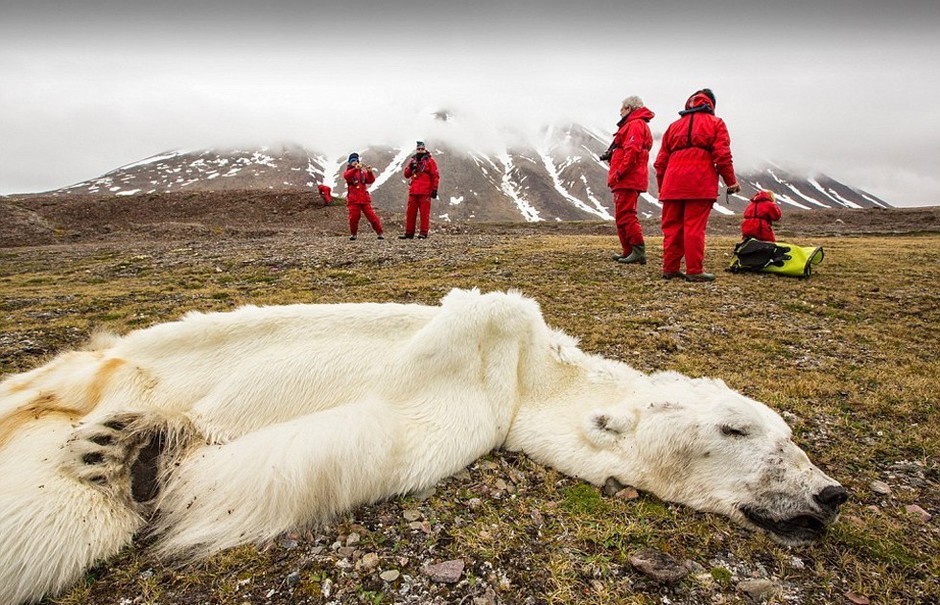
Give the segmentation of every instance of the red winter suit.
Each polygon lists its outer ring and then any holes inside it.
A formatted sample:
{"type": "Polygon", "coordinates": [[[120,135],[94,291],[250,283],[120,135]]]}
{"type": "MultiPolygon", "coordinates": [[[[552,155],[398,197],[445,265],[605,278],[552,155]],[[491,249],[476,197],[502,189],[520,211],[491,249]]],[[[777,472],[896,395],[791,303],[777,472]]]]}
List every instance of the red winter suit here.
{"type": "Polygon", "coordinates": [[[326,204],[329,204],[331,201],[331,188],[324,184],[320,184],[317,188],[319,194],[326,204]]]}
{"type": "Polygon", "coordinates": [[[374,211],[371,205],[371,197],[367,189],[368,185],[375,181],[374,172],[348,167],[343,176],[347,184],[347,205],[349,217],[349,229],[352,236],[357,235],[360,217],[362,213],[377,234],[382,235],[383,229],[379,218],[374,211]]]}
{"type": "Polygon", "coordinates": [[[714,115],[714,101],[704,93],[698,91],[687,101],[685,110],[680,112],[680,118],[669,126],[663,136],[661,148],[654,163],[662,208],[662,228],[664,236],[663,273],[679,273],[681,261],[684,255],[688,274],[694,275],[703,273],[706,225],[712,206],[718,195],[718,178],[720,174],[726,186],[736,185],[730,145],[730,138],[725,123],[714,115]]]}
{"type": "Polygon", "coordinates": [[[624,256],[631,255],[633,245],[644,245],[643,233],[637,217],[637,204],[639,193],[648,190],[648,172],[649,154],[653,141],[648,122],[654,117],[654,113],[645,107],[640,107],[633,110],[618,122],[619,129],[614,138],[608,176],[608,187],[612,190],[615,209],[615,221],[624,256]]]}
{"type": "Polygon", "coordinates": [[[759,191],[751,200],[744,213],[744,219],[741,226],[742,239],[752,238],[763,241],[772,242],[776,241],[774,232],[772,228],[772,222],[780,220],[782,213],[781,209],[775,202],[773,194],[767,191],[759,191]]]}
{"type": "Polygon", "coordinates": [[[439,183],[439,174],[436,162],[429,153],[421,153],[413,156],[406,165],[404,172],[405,178],[410,179],[409,191],[406,214],[405,237],[412,237],[415,233],[417,217],[420,211],[420,235],[424,237],[428,236],[430,217],[430,200],[437,197],[437,191],[439,183]]]}

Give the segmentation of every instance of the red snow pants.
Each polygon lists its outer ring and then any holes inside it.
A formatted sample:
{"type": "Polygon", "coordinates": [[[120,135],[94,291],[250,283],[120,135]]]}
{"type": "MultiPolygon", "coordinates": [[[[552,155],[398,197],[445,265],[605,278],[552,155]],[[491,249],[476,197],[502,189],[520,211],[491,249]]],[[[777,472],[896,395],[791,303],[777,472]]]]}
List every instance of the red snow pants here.
{"type": "Polygon", "coordinates": [[[350,235],[357,235],[360,217],[363,213],[367,220],[375,232],[379,235],[383,235],[383,229],[379,218],[374,211],[370,203],[347,203],[350,235]]]}
{"type": "Polygon", "coordinates": [[[624,256],[631,254],[633,245],[644,245],[642,229],[637,216],[638,190],[624,189],[613,191],[613,198],[615,209],[615,221],[618,235],[624,256]]]}
{"type": "Polygon", "coordinates": [[[425,195],[409,194],[406,211],[406,216],[405,235],[414,235],[416,227],[416,220],[420,211],[420,235],[428,235],[429,229],[431,200],[430,195],[425,195]]]}
{"type": "Polygon", "coordinates": [[[663,247],[663,273],[680,272],[681,260],[685,257],[686,273],[693,275],[703,273],[706,226],[714,200],[703,199],[693,200],[667,200],[662,202],[662,228],[664,240],[663,247]]]}

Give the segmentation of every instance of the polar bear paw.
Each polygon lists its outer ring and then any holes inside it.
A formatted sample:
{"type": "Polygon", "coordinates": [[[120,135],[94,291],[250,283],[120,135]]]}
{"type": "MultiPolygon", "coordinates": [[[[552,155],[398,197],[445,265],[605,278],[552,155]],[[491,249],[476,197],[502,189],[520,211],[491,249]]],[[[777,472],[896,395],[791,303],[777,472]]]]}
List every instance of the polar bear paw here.
{"type": "Polygon", "coordinates": [[[151,501],[160,492],[158,482],[160,458],[164,448],[164,433],[156,428],[145,415],[132,413],[121,413],[106,417],[96,422],[79,427],[68,441],[65,450],[64,469],[77,479],[95,488],[129,502],[144,503],[151,501]]]}

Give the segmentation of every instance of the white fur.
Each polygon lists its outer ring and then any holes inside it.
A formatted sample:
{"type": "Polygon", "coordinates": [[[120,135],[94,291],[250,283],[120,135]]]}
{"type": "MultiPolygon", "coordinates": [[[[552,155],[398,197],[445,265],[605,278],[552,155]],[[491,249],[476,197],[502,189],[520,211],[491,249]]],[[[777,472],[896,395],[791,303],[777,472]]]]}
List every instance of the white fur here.
{"type": "Polygon", "coordinates": [[[438,307],[392,304],[299,305],[243,308],[229,313],[194,314],[113,340],[101,339],[97,350],[66,353],[36,370],[7,378],[0,387],[0,605],[34,601],[67,588],[90,566],[117,553],[145,528],[159,538],[155,548],[168,558],[197,558],[241,543],[263,541],[292,528],[323,522],[358,505],[429,487],[496,447],[519,450],[566,473],[600,485],[610,476],[671,500],[747,522],[739,509],[743,503],[783,517],[817,510],[812,495],[834,484],[790,440],[789,430],[776,413],[715,381],[665,373],[645,375],[623,364],[583,353],[573,339],[546,326],[536,303],[517,294],[453,290],[438,307]],[[156,434],[163,439],[156,499],[138,503],[132,496],[131,470],[156,434]],[[720,428],[729,425],[748,430],[748,437],[727,437],[720,428]]]}

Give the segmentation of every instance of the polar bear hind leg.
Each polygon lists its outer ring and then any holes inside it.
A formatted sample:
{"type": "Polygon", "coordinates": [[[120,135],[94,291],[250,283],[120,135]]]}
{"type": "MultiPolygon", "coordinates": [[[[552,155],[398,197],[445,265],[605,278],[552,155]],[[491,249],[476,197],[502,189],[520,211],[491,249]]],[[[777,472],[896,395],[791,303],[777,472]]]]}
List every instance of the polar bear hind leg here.
{"type": "Polygon", "coordinates": [[[92,566],[115,555],[128,545],[146,521],[142,515],[149,507],[146,501],[152,499],[162,461],[187,442],[189,434],[185,421],[170,421],[158,415],[125,413],[110,416],[73,428],[69,420],[60,416],[46,416],[21,427],[5,446],[0,463],[0,605],[36,602],[45,594],[57,594],[70,587],[92,566]]]}

